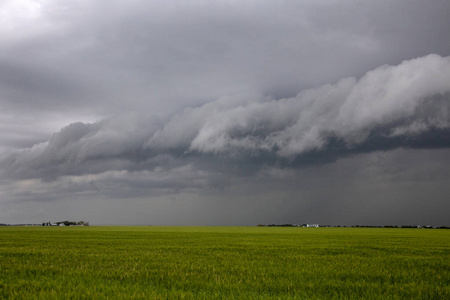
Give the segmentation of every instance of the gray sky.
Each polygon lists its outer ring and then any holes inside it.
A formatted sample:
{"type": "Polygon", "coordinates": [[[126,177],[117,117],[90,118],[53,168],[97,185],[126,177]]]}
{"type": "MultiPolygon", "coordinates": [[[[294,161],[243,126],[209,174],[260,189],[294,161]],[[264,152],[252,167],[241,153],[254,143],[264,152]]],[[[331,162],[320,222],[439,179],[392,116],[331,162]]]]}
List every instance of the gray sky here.
{"type": "Polygon", "coordinates": [[[0,211],[0,223],[28,223],[67,220],[86,220],[96,224],[211,225],[249,225],[276,223],[311,223],[351,225],[421,224],[450,225],[450,50],[450,2],[446,0],[414,1],[123,1],[12,1],[0,1],[0,211]]]}

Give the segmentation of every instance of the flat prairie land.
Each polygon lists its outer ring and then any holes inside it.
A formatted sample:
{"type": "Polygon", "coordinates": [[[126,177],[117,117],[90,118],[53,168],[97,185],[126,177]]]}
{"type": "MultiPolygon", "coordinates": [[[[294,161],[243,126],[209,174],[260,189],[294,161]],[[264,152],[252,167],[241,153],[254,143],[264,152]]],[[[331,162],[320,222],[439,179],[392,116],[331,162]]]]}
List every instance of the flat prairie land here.
{"type": "Polygon", "coordinates": [[[450,230],[429,229],[351,228],[290,228],[268,227],[145,227],[92,226],[88,227],[0,227],[0,298],[5,299],[291,299],[450,299],[450,230]]]}

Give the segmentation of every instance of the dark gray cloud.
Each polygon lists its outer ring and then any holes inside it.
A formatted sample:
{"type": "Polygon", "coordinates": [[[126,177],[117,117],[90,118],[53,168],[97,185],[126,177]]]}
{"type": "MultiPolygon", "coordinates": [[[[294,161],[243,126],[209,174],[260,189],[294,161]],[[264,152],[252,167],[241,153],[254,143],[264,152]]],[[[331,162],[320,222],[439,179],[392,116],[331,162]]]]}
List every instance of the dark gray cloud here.
{"type": "Polygon", "coordinates": [[[195,162],[202,165],[223,161],[242,164],[241,169],[256,164],[256,170],[265,165],[299,165],[311,163],[327,163],[344,155],[403,147],[414,148],[436,148],[449,146],[450,117],[450,57],[428,56],[407,61],[397,66],[382,66],[369,72],[359,79],[351,78],[342,79],[337,83],[303,91],[293,98],[274,99],[257,95],[242,95],[222,98],[198,107],[188,108],[166,120],[139,114],[125,114],[94,123],[73,123],[52,136],[49,141],[31,148],[16,150],[2,158],[1,162],[7,176],[14,174],[19,178],[49,178],[67,175],[77,175],[101,173],[110,170],[139,170],[167,166],[167,161],[159,162],[156,158],[164,154],[171,156],[176,163],[195,162]]]}
{"type": "Polygon", "coordinates": [[[19,3],[7,1],[2,4],[4,14],[11,16],[3,19],[0,61],[1,100],[25,105],[21,109],[33,109],[38,106],[65,112],[94,112],[101,116],[125,110],[146,109],[164,113],[177,111],[182,107],[204,103],[225,95],[244,92],[260,92],[273,95],[277,98],[296,95],[302,89],[337,81],[346,76],[360,77],[368,70],[383,64],[397,64],[404,60],[435,53],[444,56],[450,55],[450,42],[444,38],[448,25],[447,13],[449,9],[447,1],[433,1],[425,4],[421,1],[379,1],[362,5],[359,1],[343,1],[318,4],[312,1],[286,1],[282,3],[258,1],[245,4],[218,2],[211,4],[178,1],[164,2],[135,1],[127,4],[117,2],[73,3],[23,1],[19,3]]]}
{"type": "MultiPolygon", "coordinates": [[[[434,194],[428,220],[438,219],[439,213],[448,206],[441,196],[447,192],[444,182],[450,178],[438,161],[446,162],[449,144],[450,40],[445,38],[449,27],[450,3],[444,0],[420,1],[299,1],[221,1],[213,2],[193,1],[73,2],[25,1],[0,1],[0,219],[28,221],[31,217],[48,219],[51,213],[72,216],[88,214],[104,223],[103,210],[121,223],[148,223],[144,211],[149,208],[151,217],[167,224],[254,224],[259,217],[269,222],[302,222],[293,217],[343,222],[352,213],[365,215],[365,202],[381,218],[388,208],[396,211],[412,197],[411,220],[418,219],[423,207],[416,195],[434,194]],[[401,170],[394,168],[377,169],[378,177],[374,177],[365,161],[382,155],[381,165],[397,165],[398,152],[408,158],[404,166],[405,177],[394,177],[401,170]],[[440,175],[429,182],[410,184],[409,176],[434,169],[440,175]],[[327,208],[339,211],[342,217],[332,217],[327,208]],[[366,193],[381,194],[358,202],[366,193]],[[392,199],[392,205],[381,199],[392,199]]],[[[390,221],[401,214],[392,213],[390,221]]]]}

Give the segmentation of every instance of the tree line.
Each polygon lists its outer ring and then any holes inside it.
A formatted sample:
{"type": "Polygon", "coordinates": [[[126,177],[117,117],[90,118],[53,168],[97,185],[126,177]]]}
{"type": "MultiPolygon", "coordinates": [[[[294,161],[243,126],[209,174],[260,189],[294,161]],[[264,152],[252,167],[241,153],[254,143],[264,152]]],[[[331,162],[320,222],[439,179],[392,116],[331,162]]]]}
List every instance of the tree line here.
{"type": "Polygon", "coordinates": [[[54,223],[48,222],[44,222],[43,221],[42,226],[58,226],[62,225],[67,226],[89,226],[89,222],[83,221],[73,222],[75,221],[71,221],[65,220],[67,221],[61,221],[54,223]]]}

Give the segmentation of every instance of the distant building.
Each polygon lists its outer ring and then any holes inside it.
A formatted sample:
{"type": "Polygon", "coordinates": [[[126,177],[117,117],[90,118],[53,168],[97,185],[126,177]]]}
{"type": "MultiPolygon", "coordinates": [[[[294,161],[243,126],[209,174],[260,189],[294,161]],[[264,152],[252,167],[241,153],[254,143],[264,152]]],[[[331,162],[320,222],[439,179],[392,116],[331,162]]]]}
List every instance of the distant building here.
{"type": "Polygon", "coordinates": [[[306,224],[306,227],[319,227],[319,224],[306,224]]]}

